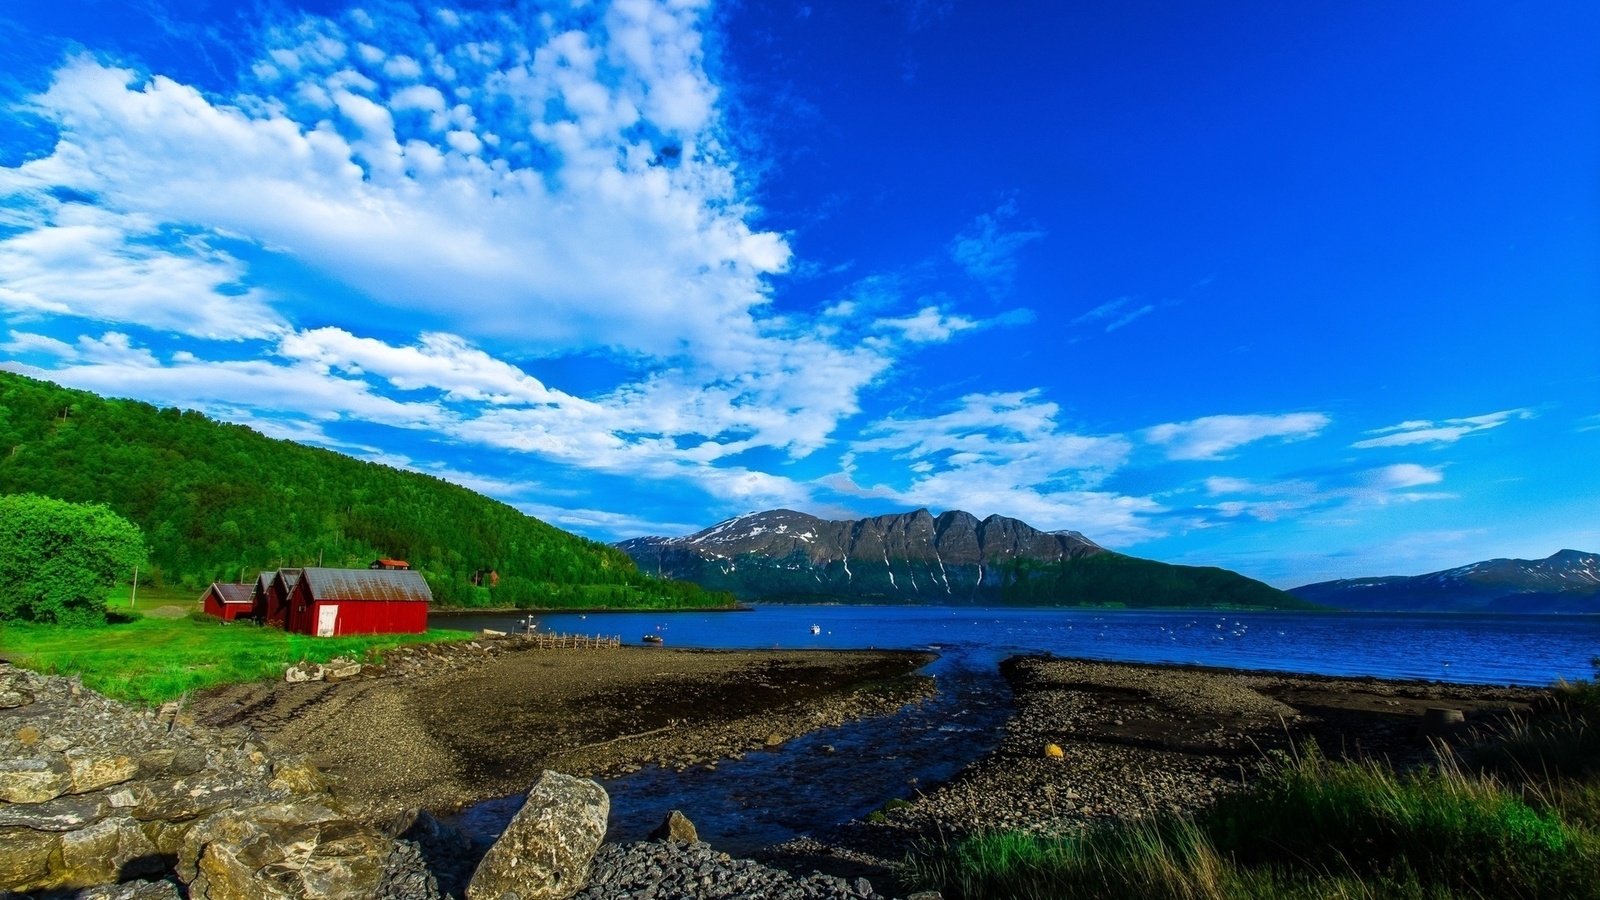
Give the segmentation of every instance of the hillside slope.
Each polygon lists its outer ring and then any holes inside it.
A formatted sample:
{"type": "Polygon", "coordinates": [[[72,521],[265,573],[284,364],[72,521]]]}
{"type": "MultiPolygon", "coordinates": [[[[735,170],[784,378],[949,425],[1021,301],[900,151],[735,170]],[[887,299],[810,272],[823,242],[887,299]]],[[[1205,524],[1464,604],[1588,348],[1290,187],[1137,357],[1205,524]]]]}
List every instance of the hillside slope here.
{"type": "Polygon", "coordinates": [[[153,567],[144,577],[197,590],[210,581],[253,577],[257,570],[311,564],[362,566],[377,556],[405,558],[424,573],[439,600],[447,604],[558,607],[727,605],[732,598],[707,595],[699,586],[644,576],[624,552],[575,536],[462,487],[431,477],[265,436],[247,427],[217,422],[198,413],[164,409],[136,401],[111,399],[0,371],[0,493],[35,493],[70,501],[103,503],[144,529],[153,567]],[[491,591],[470,584],[472,572],[496,570],[500,583],[491,591]]]}
{"type": "Polygon", "coordinates": [[[618,543],[645,571],[698,583],[710,590],[728,591],[744,600],[975,605],[980,604],[1197,607],[1309,608],[1313,605],[1264,584],[1223,569],[1177,566],[1113,553],[1074,531],[1043,532],[1017,520],[994,515],[980,521],[969,513],[951,510],[934,517],[928,510],[849,521],[830,521],[782,508],[738,517],[683,538],[644,537],[618,543]]]}
{"type": "Polygon", "coordinates": [[[1292,588],[1290,592],[1306,600],[1335,607],[1367,611],[1476,612],[1513,613],[1577,613],[1600,614],[1600,554],[1564,549],[1543,560],[1494,559],[1421,575],[1336,580],[1292,588]]]}

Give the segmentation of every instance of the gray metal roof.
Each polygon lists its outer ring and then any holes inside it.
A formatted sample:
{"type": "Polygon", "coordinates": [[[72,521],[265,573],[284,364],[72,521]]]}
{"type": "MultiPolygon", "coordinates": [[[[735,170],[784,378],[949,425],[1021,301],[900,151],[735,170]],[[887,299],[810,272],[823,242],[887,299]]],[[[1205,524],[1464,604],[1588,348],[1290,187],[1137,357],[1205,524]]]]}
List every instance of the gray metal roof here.
{"type": "Polygon", "coordinates": [[[310,567],[303,570],[303,576],[312,597],[319,601],[348,600],[431,602],[431,592],[421,573],[413,570],[335,569],[310,567]]]}
{"type": "Polygon", "coordinates": [[[219,582],[213,583],[212,588],[224,603],[247,603],[252,601],[253,585],[219,582]]]}

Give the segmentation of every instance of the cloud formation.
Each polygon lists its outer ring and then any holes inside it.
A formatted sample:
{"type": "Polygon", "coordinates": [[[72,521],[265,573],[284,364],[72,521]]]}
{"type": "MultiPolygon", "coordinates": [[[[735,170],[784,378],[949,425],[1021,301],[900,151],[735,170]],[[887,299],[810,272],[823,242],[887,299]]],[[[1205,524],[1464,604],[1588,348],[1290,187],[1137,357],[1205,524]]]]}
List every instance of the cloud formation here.
{"type": "Polygon", "coordinates": [[[1218,415],[1203,417],[1186,422],[1157,425],[1143,430],[1141,435],[1145,441],[1165,448],[1168,460],[1223,460],[1228,452],[1255,441],[1276,437],[1291,440],[1308,438],[1316,435],[1332,421],[1326,414],[1313,412],[1273,415],[1218,415]]]}
{"type": "Polygon", "coordinates": [[[1413,420],[1366,432],[1378,436],[1353,443],[1352,447],[1362,449],[1430,444],[1446,444],[1453,443],[1468,435],[1496,428],[1513,419],[1528,419],[1534,417],[1531,410],[1518,408],[1476,416],[1441,420],[1413,420]]]}
{"type": "Polygon", "coordinates": [[[870,425],[851,446],[841,473],[825,483],[844,494],[891,499],[903,505],[1004,512],[1046,528],[1073,528],[1114,542],[1138,540],[1158,533],[1150,518],[1165,510],[1157,501],[1098,489],[1107,476],[1125,463],[1133,445],[1121,435],[1080,435],[1061,428],[1058,405],[1043,399],[1037,391],[967,394],[947,412],[925,418],[889,417],[870,425]],[[883,454],[906,476],[866,486],[857,485],[858,467],[883,454]]]}
{"type": "Polygon", "coordinates": [[[1202,507],[1228,518],[1247,516],[1263,522],[1272,522],[1313,510],[1334,508],[1381,507],[1396,503],[1453,499],[1455,494],[1432,490],[1424,491],[1416,489],[1442,483],[1444,479],[1442,468],[1402,463],[1358,471],[1326,479],[1301,478],[1272,482],[1260,482],[1225,476],[1207,478],[1204,483],[1206,493],[1213,497],[1241,497],[1213,502],[1202,507]]]}
{"type": "Polygon", "coordinates": [[[1002,293],[1011,287],[1017,268],[1017,255],[1023,247],[1046,236],[1043,231],[1029,228],[1014,228],[1009,225],[1019,215],[1016,200],[1008,200],[992,212],[979,215],[949,244],[948,251],[951,258],[972,278],[982,283],[993,293],[1002,293]]]}
{"type": "Polygon", "coordinates": [[[859,412],[860,393],[912,347],[950,340],[981,323],[935,306],[831,328],[769,310],[768,277],[786,270],[791,252],[781,235],[748,226],[754,211],[723,138],[717,88],[704,73],[701,2],[618,2],[539,12],[428,10],[349,11],[339,20],[307,15],[271,31],[237,93],[225,97],[85,54],[67,60],[28,108],[59,134],[53,150],[1,172],[0,306],[22,317],[69,317],[200,338],[252,341],[249,350],[193,348],[159,358],[146,349],[120,360],[91,359],[80,346],[17,335],[12,348],[57,361],[50,375],[68,383],[201,408],[286,433],[315,436],[322,422],[373,421],[606,472],[689,479],[719,498],[794,501],[805,493],[789,480],[728,462],[757,447],[803,457],[825,445],[842,420],[859,412]],[[291,259],[379,304],[438,324],[409,344],[326,324],[326,310],[266,292],[240,257],[218,248],[236,245],[291,259]],[[554,388],[494,353],[491,345],[514,347],[523,358],[606,352],[643,376],[580,396],[554,388]]]}

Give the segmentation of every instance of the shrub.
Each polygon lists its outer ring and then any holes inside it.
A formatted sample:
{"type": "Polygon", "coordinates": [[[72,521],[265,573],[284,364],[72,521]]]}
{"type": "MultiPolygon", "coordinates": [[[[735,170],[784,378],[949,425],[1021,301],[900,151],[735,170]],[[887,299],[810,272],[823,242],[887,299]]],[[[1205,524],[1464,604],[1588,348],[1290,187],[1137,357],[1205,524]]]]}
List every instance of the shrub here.
{"type": "Polygon", "coordinates": [[[0,622],[34,622],[67,625],[104,624],[106,598],[113,584],[145,559],[144,543],[140,529],[102,505],[70,503],[29,494],[0,496],[0,622]]]}

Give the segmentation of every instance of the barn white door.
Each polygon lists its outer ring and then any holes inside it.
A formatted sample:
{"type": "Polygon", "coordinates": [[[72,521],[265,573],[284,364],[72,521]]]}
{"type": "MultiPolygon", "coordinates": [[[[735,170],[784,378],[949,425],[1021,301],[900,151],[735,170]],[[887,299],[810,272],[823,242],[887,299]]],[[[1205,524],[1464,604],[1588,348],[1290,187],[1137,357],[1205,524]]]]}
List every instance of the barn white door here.
{"type": "Polygon", "coordinates": [[[338,607],[335,603],[318,606],[318,617],[316,635],[320,637],[335,637],[338,607]]]}

